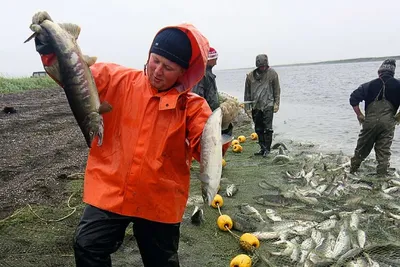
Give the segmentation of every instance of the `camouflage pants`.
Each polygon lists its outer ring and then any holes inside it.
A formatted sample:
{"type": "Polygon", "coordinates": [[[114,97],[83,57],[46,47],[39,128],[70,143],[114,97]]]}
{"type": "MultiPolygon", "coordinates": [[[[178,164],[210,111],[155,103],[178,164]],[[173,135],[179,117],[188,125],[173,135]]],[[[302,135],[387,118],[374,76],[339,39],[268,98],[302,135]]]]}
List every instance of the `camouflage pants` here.
{"type": "Polygon", "coordinates": [[[268,150],[269,152],[272,143],[273,127],[272,128],[273,122],[273,107],[271,107],[263,110],[253,109],[252,112],[252,118],[255,125],[255,132],[257,133],[260,147],[262,151],[268,150]]]}
{"type": "Polygon", "coordinates": [[[394,135],[395,125],[393,108],[389,102],[385,100],[379,100],[381,101],[376,101],[370,104],[366,113],[366,117],[359,135],[354,155],[351,159],[351,172],[357,171],[361,163],[370,153],[373,148],[374,148],[378,164],[377,169],[377,174],[386,174],[387,170],[390,165],[389,163],[391,154],[390,150],[394,135]]]}

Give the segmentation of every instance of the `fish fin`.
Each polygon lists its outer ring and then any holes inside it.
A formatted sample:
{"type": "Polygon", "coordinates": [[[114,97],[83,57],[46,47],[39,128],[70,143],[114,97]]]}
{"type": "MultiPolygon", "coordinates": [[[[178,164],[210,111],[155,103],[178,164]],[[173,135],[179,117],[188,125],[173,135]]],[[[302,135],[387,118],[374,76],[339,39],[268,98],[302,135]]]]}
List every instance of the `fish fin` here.
{"type": "Polygon", "coordinates": [[[54,81],[60,85],[62,84],[62,82],[58,61],[57,61],[53,64],[48,66],[44,66],[44,68],[46,72],[54,81]]]}
{"type": "Polygon", "coordinates": [[[106,101],[105,101],[101,103],[99,109],[99,114],[102,114],[110,112],[112,110],[112,106],[106,101]]]}
{"type": "Polygon", "coordinates": [[[81,29],[78,25],[70,23],[59,23],[59,26],[70,34],[76,39],[74,40],[78,39],[81,29]]]}
{"type": "Polygon", "coordinates": [[[222,139],[222,143],[223,145],[232,141],[233,137],[233,136],[225,134],[222,134],[221,139],[222,139]]]}
{"type": "Polygon", "coordinates": [[[89,67],[92,65],[97,61],[97,57],[92,57],[85,55],[83,55],[83,58],[85,62],[86,62],[89,67]]]}

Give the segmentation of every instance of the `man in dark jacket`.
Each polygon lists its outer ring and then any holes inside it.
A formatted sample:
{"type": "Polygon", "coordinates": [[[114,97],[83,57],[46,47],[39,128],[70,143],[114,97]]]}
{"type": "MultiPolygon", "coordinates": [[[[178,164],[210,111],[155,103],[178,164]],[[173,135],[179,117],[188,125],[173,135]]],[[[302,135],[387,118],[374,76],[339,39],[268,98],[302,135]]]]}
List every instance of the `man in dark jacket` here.
{"type": "Polygon", "coordinates": [[[251,109],[252,118],[255,125],[255,130],[258,136],[260,151],[255,153],[255,155],[261,155],[265,158],[270,152],[273,135],[273,114],[278,112],[280,103],[280,85],[278,75],[275,70],[270,67],[269,64],[267,55],[261,54],[256,57],[256,69],[247,74],[246,78],[244,100],[249,103],[245,105],[247,111],[251,109]]]}
{"type": "Polygon", "coordinates": [[[210,48],[208,56],[208,60],[205,74],[201,81],[192,89],[192,93],[193,92],[199,95],[205,99],[210,107],[212,111],[213,111],[219,107],[219,97],[215,79],[217,77],[213,74],[212,69],[217,63],[218,55],[217,51],[211,47],[210,48]]]}
{"type": "Polygon", "coordinates": [[[359,169],[361,163],[370,153],[373,147],[375,149],[376,159],[378,163],[377,170],[377,174],[382,175],[387,174],[391,154],[390,149],[394,135],[395,126],[400,120],[400,116],[396,113],[400,104],[400,81],[394,78],[396,63],[395,59],[386,59],[382,64],[378,70],[378,78],[363,84],[350,95],[350,104],[353,108],[362,127],[359,136],[355,150],[354,155],[351,159],[351,165],[350,172],[353,173],[359,169]],[[365,100],[365,116],[360,110],[359,103],[365,100]]]}

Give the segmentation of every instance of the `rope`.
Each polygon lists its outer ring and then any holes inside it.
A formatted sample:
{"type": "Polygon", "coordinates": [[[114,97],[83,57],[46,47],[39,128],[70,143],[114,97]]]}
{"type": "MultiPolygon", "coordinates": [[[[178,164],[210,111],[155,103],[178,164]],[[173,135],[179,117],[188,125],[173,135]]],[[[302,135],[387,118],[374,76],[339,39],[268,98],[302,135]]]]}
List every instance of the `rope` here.
{"type": "MultiPolygon", "coordinates": [[[[258,249],[255,247],[253,245],[250,252],[252,252],[250,253],[256,256],[256,259],[252,258],[253,266],[255,265],[258,259],[262,261],[268,266],[274,266],[270,261],[260,254],[258,249]]],[[[224,225],[225,229],[235,238],[238,240],[240,240],[240,236],[231,231],[228,227],[228,226],[224,225]]],[[[216,203],[216,205],[218,209],[218,211],[221,216],[223,215],[221,211],[219,203],[216,203]]]]}
{"type": "Polygon", "coordinates": [[[32,214],[34,215],[42,221],[47,222],[58,222],[66,219],[71,216],[76,212],[77,208],[75,205],[75,207],[71,207],[70,204],[71,199],[74,195],[77,192],[73,192],[70,196],[67,203],[68,208],[72,209],[72,212],[71,212],[65,216],[61,218],[57,219],[45,219],[41,217],[36,213],[35,212],[32,208],[30,204],[27,204],[28,207],[32,214]]]}

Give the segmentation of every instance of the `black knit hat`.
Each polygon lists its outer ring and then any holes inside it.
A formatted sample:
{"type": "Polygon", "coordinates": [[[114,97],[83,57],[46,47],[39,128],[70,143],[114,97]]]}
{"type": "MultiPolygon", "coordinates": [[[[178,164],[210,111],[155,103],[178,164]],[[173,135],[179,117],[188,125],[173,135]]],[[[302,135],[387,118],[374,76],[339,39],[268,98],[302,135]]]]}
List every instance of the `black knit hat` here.
{"type": "Polygon", "coordinates": [[[393,75],[394,75],[396,66],[396,60],[394,59],[385,59],[381,65],[378,70],[378,74],[385,73],[389,73],[393,75]]]}
{"type": "Polygon", "coordinates": [[[157,34],[151,46],[150,53],[154,53],[161,56],[166,58],[171,61],[176,63],[182,67],[186,69],[189,67],[190,60],[192,55],[192,50],[191,43],[187,35],[182,31],[176,28],[166,28],[157,34]]]}

